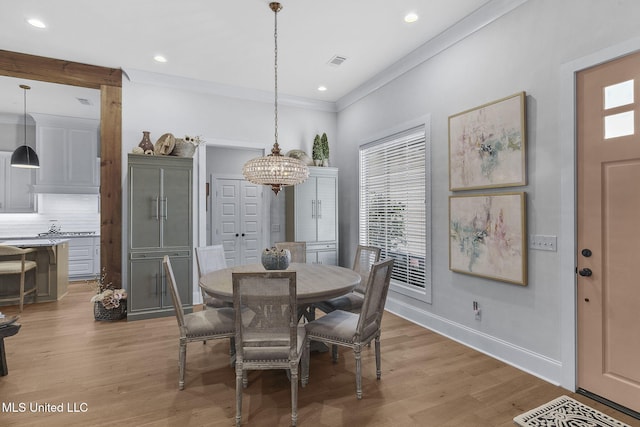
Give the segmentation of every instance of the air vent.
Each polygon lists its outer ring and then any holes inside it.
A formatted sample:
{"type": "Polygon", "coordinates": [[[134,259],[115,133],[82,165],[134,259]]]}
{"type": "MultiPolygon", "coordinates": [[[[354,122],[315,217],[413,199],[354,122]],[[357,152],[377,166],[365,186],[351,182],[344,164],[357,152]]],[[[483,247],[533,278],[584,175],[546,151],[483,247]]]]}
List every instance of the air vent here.
{"type": "Polygon", "coordinates": [[[332,57],[328,63],[328,64],[332,66],[338,66],[342,64],[347,58],[342,56],[336,55],[333,58],[332,57]]]}
{"type": "Polygon", "coordinates": [[[89,99],[83,98],[76,98],[80,104],[88,106],[94,105],[93,104],[89,99]]]}

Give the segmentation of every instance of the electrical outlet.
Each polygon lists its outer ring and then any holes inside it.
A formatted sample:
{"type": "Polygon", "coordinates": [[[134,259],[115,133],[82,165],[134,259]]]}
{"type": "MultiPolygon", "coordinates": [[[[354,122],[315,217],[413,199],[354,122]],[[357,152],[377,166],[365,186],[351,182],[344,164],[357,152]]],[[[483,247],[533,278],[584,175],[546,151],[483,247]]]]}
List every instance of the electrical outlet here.
{"type": "Polygon", "coordinates": [[[476,301],[473,301],[473,309],[476,321],[477,320],[481,320],[481,311],[479,305],[480,304],[476,301]]]}
{"type": "Polygon", "coordinates": [[[529,244],[529,248],[534,250],[555,251],[557,250],[557,236],[553,235],[530,235],[529,244]]]}

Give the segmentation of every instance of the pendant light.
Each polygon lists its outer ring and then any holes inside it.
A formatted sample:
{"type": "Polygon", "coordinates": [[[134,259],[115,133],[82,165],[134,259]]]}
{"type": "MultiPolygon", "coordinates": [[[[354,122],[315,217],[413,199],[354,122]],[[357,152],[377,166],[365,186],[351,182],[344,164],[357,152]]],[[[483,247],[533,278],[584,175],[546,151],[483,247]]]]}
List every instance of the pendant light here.
{"type": "Polygon", "coordinates": [[[24,90],[24,114],[23,118],[24,130],[24,145],[19,146],[13,153],[11,157],[11,167],[28,168],[39,168],[39,160],[35,151],[27,145],[27,124],[26,101],[26,91],[30,89],[31,86],[23,85],[18,86],[24,90]]]}
{"type": "Polygon", "coordinates": [[[309,170],[306,164],[297,159],[281,155],[278,140],[278,80],[277,76],[278,64],[277,23],[277,14],[282,9],[282,5],[277,2],[270,2],[269,7],[274,12],[275,18],[274,32],[275,50],[275,61],[274,65],[275,75],[275,141],[270,155],[252,159],[245,164],[243,168],[243,174],[246,179],[254,184],[265,185],[270,185],[276,196],[284,186],[300,184],[308,178],[309,174],[309,170]]]}

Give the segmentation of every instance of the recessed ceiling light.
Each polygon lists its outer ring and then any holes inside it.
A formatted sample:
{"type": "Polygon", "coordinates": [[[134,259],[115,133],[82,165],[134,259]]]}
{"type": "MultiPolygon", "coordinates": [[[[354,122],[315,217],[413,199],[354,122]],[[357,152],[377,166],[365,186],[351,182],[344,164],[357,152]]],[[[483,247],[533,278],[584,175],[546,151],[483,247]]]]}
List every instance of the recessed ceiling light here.
{"type": "Polygon", "coordinates": [[[419,18],[419,17],[415,12],[411,12],[406,15],[405,14],[404,21],[407,23],[412,23],[416,22],[419,18]]]}
{"type": "Polygon", "coordinates": [[[167,60],[164,56],[160,55],[157,55],[153,57],[156,62],[162,63],[166,63],[167,61],[167,60]]]}
{"type": "Polygon", "coordinates": [[[323,91],[327,91],[327,87],[323,85],[322,85],[318,87],[317,90],[323,92],[323,91]]]}
{"type": "Polygon", "coordinates": [[[39,28],[46,28],[46,24],[40,20],[36,18],[29,18],[31,19],[27,19],[27,22],[34,27],[39,28]]]}

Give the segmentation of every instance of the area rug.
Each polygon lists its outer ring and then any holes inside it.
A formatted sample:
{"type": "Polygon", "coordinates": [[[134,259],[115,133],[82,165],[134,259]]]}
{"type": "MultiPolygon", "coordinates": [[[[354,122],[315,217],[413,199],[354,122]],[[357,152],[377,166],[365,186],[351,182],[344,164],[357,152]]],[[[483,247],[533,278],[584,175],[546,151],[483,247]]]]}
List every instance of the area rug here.
{"type": "Polygon", "coordinates": [[[515,425],[523,427],[631,427],[577,401],[567,396],[562,396],[546,404],[529,411],[514,418],[515,425]]]}

